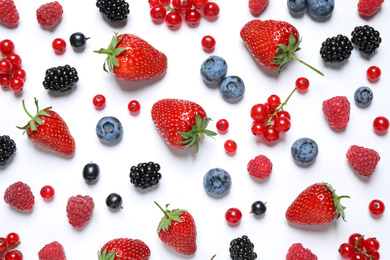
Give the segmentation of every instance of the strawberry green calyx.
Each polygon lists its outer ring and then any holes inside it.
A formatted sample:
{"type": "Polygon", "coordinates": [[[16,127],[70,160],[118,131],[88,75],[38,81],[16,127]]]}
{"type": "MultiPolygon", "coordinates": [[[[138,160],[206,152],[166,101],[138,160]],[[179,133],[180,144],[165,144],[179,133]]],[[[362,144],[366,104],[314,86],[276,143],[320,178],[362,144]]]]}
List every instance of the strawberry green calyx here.
{"type": "Polygon", "coordinates": [[[345,219],[345,215],[344,210],[347,208],[341,204],[340,200],[343,198],[350,198],[349,196],[345,195],[339,196],[335,193],[335,189],[328,183],[323,182],[323,183],[329,190],[332,193],[333,199],[334,204],[336,209],[335,210],[336,215],[337,213],[337,218],[339,218],[341,216],[344,221],[346,221],[345,219]]]}
{"type": "Polygon", "coordinates": [[[296,57],[293,53],[300,50],[299,44],[300,45],[302,39],[297,40],[293,34],[290,34],[289,41],[288,45],[280,44],[278,45],[279,47],[276,51],[281,54],[275,56],[276,60],[272,63],[274,63],[278,65],[277,71],[279,74],[281,70],[284,65],[292,58],[300,62],[313,70],[319,74],[323,76],[325,75],[317,69],[296,57]]]}
{"type": "Polygon", "coordinates": [[[43,125],[43,122],[39,116],[42,116],[51,117],[51,115],[45,111],[50,109],[53,107],[48,107],[41,110],[39,110],[38,101],[34,96],[34,98],[36,109],[36,114],[33,116],[28,112],[25,106],[24,100],[22,100],[22,102],[23,108],[26,113],[31,119],[25,126],[21,127],[16,126],[18,128],[26,131],[29,126],[32,132],[37,130],[37,125],[35,124],[42,125],[43,125]]]}
{"type": "Polygon", "coordinates": [[[204,139],[204,135],[206,135],[212,137],[217,135],[218,134],[214,132],[206,129],[211,119],[206,117],[202,120],[202,119],[197,113],[196,116],[195,121],[196,123],[189,132],[179,132],[179,133],[185,140],[178,143],[183,144],[182,149],[186,149],[190,147],[195,146],[195,152],[196,154],[199,150],[199,142],[201,138],[204,139]]]}
{"type": "Polygon", "coordinates": [[[99,50],[94,52],[101,54],[106,54],[107,56],[103,66],[104,71],[109,72],[114,72],[114,67],[118,67],[119,63],[117,57],[119,55],[124,51],[127,49],[123,47],[121,47],[117,48],[117,46],[121,41],[123,37],[123,34],[118,40],[117,34],[119,33],[115,33],[107,49],[102,48],[99,50]],[[108,67],[108,71],[106,67],[106,65],[108,67]]]}
{"type": "Polygon", "coordinates": [[[159,233],[161,230],[165,232],[166,230],[167,232],[172,223],[172,221],[181,222],[180,217],[186,210],[181,209],[171,210],[173,211],[169,210],[168,209],[169,204],[166,205],[166,210],[165,210],[156,202],[154,202],[160,209],[164,214],[164,216],[162,217],[157,229],[157,233],[159,233]]]}
{"type": "Polygon", "coordinates": [[[101,252],[100,250],[98,253],[98,260],[114,260],[115,258],[115,251],[113,250],[108,253],[107,254],[107,249],[105,249],[101,252]]]}

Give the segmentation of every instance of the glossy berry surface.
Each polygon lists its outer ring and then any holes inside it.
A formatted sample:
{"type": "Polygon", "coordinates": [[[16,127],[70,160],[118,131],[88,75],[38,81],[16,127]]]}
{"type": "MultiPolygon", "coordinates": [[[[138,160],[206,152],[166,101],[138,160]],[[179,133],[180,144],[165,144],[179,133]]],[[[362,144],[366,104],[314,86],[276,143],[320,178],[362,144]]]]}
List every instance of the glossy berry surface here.
{"type": "Polygon", "coordinates": [[[7,260],[23,260],[23,253],[22,255],[21,251],[17,250],[12,250],[7,252],[4,259],[7,260]]]}
{"type": "Polygon", "coordinates": [[[370,105],[373,99],[373,94],[372,90],[368,87],[364,86],[357,88],[354,94],[354,99],[356,104],[360,107],[366,107],[370,105]]]}
{"type": "Polygon", "coordinates": [[[9,83],[9,87],[12,91],[17,92],[22,91],[22,90],[24,86],[24,82],[21,78],[17,77],[15,77],[11,79],[9,83]]]}
{"type": "Polygon", "coordinates": [[[40,192],[41,197],[46,200],[50,200],[53,199],[54,195],[55,195],[55,191],[53,187],[49,185],[45,185],[44,188],[43,186],[40,192]]]}
{"type": "Polygon", "coordinates": [[[252,125],[251,130],[252,134],[256,136],[262,136],[266,130],[266,126],[262,122],[258,122],[254,121],[252,125]]]}
{"type": "Polygon", "coordinates": [[[173,30],[177,30],[181,27],[182,21],[182,17],[180,13],[176,11],[171,11],[167,13],[165,17],[165,22],[167,25],[169,29],[173,30]]]}
{"type": "Polygon", "coordinates": [[[85,181],[89,184],[96,183],[99,178],[100,172],[100,168],[98,164],[91,162],[92,163],[87,163],[84,167],[82,173],[82,175],[85,181]]]}
{"type": "Polygon", "coordinates": [[[204,176],[203,181],[203,185],[206,191],[210,196],[217,197],[221,197],[227,193],[230,189],[232,185],[232,180],[230,175],[226,170],[219,168],[211,168],[204,176]]]}
{"type": "Polygon", "coordinates": [[[12,69],[13,68],[11,63],[10,61],[5,59],[6,60],[0,60],[0,74],[5,74],[9,73],[12,69]]]}
{"type": "Polygon", "coordinates": [[[20,242],[20,238],[18,234],[14,232],[10,232],[12,233],[8,233],[6,237],[6,240],[9,247],[12,246],[16,245],[20,242]]]}
{"type": "Polygon", "coordinates": [[[95,96],[94,97],[92,101],[92,102],[96,109],[100,110],[104,108],[106,104],[106,99],[104,95],[99,94],[95,96]]]}
{"type": "Polygon", "coordinates": [[[57,39],[54,39],[52,43],[52,47],[55,53],[60,55],[64,53],[66,50],[66,43],[63,39],[59,38],[55,38],[57,39]]]}
{"type": "Polygon", "coordinates": [[[240,77],[236,76],[226,76],[222,81],[220,85],[220,92],[224,99],[231,102],[235,102],[241,99],[243,96],[245,92],[245,85],[243,81],[240,77]]]}
{"type": "Polygon", "coordinates": [[[141,107],[140,103],[136,100],[133,100],[128,103],[128,109],[130,112],[131,113],[135,115],[135,114],[139,113],[141,107]]]}
{"type": "Polygon", "coordinates": [[[294,142],[291,148],[291,153],[295,162],[299,165],[303,166],[311,164],[314,162],[317,156],[319,151],[317,143],[312,139],[310,138],[305,137],[299,139],[294,142]]]}
{"type": "Polygon", "coordinates": [[[201,43],[202,46],[204,51],[207,52],[212,52],[215,48],[216,43],[215,38],[209,35],[207,35],[202,38],[201,43]]]}
{"type": "Polygon", "coordinates": [[[225,218],[228,223],[232,225],[236,225],[239,224],[242,218],[242,212],[237,208],[230,208],[226,211],[225,216],[225,218]]]}
{"type": "Polygon", "coordinates": [[[160,1],[158,0],[148,0],[150,8],[151,8],[155,6],[160,4],[160,1]]]}
{"type": "Polygon", "coordinates": [[[230,140],[225,141],[224,146],[224,148],[227,154],[230,155],[234,155],[236,153],[237,149],[237,144],[234,140],[228,139],[230,140]]]}
{"type": "Polygon", "coordinates": [[[122,198],[119,194],[115,193],[112,193],[108,195],[106,199],[106,204],[109,208],[114,209],[118,209],[123,208],[122,205],[122,198]]]}
{"type": "Polygon", "coordinates": [[[364,246],[366,251],[370,253],[376,252],[378,251],[380,247],[380,243],[379,242],[376,238],[370,237],[371,238],[366,238],[365,241],[364,246]]]}
{"type": "Polygon", "coordinates": [[[280,136],[278,131],[273,127],[269,125],[267,125],[264,134],[262,136],[265,141],[269,143],[271,143],[276,142],[279,138],[280,136]]]}
{"type": "Polygon", "coordinates": [[[229,122],[225,119],[221,119],[217,121],[216,126],[217,130],[221,133],[226,133],[228,130],[229,126],[229,122]]]}
{"type": "Polygon", "coordinates": [[[0,237],[0,254],[6,251],[8,247],[7,241],[6,238],[2,237],[0,237]]]}
{"type": "Polygon", "coordinates": [[[208,0],[192,0],[193,4],[194,7],[199,10],[203,8],[208,2],[208,0]]]}
{"type": "Polygon", "coordinates": [[[156,5],[152,7],[150,11],[150,17],[151,17],[153,22],[157,24],[164,22],[167,12],[164,6],[160,5],[156,5]]]}
{"type": "Polygon", "coordinates": [[[207,3],[206,3],[202,10],[203,10],[203,14],[206,19],[210,21],[213,21],[217,19],[219,14],[220,9],[218,5],[214,2],[209,2],[207,3]]]}
{"type": "Polygon", "coordinates": [[[9,39],[5,39],[5,40],[0,41],[0,53],[4,54],[2,55],[7,55],[13,53],[14,53],[15,49],[15,44],[10,40],[9,39]]]}
{"type": "Polygon", "coordinates": [[[374,131],[379,134],[386,134],[389,129],[389,120],[385,117],[381,116],[374,118],[373,125],[374,131]]]}
{"type": "Polygon", "coordinates": [[[289,119],[284,117],[280,117],[282,118],[276,118],[274,124],[274,128],[280,133],[286,133],[291,127],[291,123],[289,119]]]}
{"type": "Polygon", "coordinates": [[[268,119],[268,108],[266,105],[262,104],[256,104],[251,108],[250,115],[253,120],[258,122],[263,123],[268,119]]]}
{"type": "Polygon", "coordinates": [[[349,243],[355,247],[356,247],[362,250],[363,248],[364,250],[364,240],[365,242],[364,236],[363,236],[359,233],[354,233],[350,235],[348,239],[348,243],[349,243]]]}
{"type": "Polygon", "coordinates": [[[252,202],[251,209],[250,213],[252,213],[256,215],[263,215],[266,211],[267,209],[265,203],[261,201],[255,201],[253,204],[252,202]]]}
{"type": "Polygon", "coordinates": [[[191,9],[192,5],[192,0],[172,0],[172,4],[175,8],[177,10],[181,13],[184,14],[191,9]]]}
{"type": "Polygon", "coordinates": [[[307,91],[309,87],[310,83],[308,79],[304,77],[301,77],[297,79],[295,83],[296,88],[299,93],[303,93],[307,92],[307,91]]]}
{"type": "Polygon", "coordinates": [[[149,161],[151,162],[146,162],[140,163],[131,167],[129,175],[130,179],[130,183],[132,183],[136,188],[145,189],[150,188],[154,186],[154,187],[159,183],[162,178],[162,174],[160,172],[161,168],[160,164],[149,161]]]}
{"type": "Polygon", "coordinates": [[[278,95],[273,94],[268,97],[267,102],[269,109],[274,110],[276,110],[281,104],[281,100],[278,95]]]}
{"type": "Polygon", "coordinates": [[[379,216],[383,214],[385,210],[385,203],[384,205],[383,201],[377,199],[373,199],[369,204],[369,209],[370,213],[374,216],[379,216]]]}
{"type": "Polygon", "coordinates": [[[214,55],[212,55],[203,61],[203,62],[200,69],[200,73],[202,78],[206,83],[213,84],[220,84],[222,81],[226,76],[228,67],[226,61],[222,57],[214,55]]]}
{"type": "Polygon", "coordinates": [[[123,134],[123,128],[122,124],[118,118],[111,116],[106,116],[101,118],[98,122],[96,126],[96,133],[101,142],[105,143],[110,145],[118,143],[122,138],[123,134]]]}
{"type": "Polygon", "coordinates": [[[367,77],[370,82],[374,82],[378,81],[381,75],[381,69],[379,67],[375,66],[371,66],[367,69],[366,73],[367,77]]]}
{"type": "Polygon", "coordinates": [[[89,38],[84,35],[84,34],[80,32],[72,33],[69,39],[71,45],[75,50],[79,51],[84,49],[86,45],[86,43],[89,38]]]}
{"type": "Polygon", "coordinates": [[[184,17],[185,21],[186,22],[188,26],[193,28],[198,26],[200,23],[201,19],[201,15],[198,10],[195,9],[191,9],[186,12],[184,17]]]}
{"type": "Polygon", "coordinates": [[[20,56],[18,54],[12,53],[8,55],[7,54],[6,60],[10,61],[11,65],[12,65],[12,69],[15,69],[13,70],[20,68],[22,64],[22,60],[20,56]]]}
{"type": "Polygon", "coordinates": [[[340,256],[344,259],[351,259],[352,256],[355,251],[354,246],[349,243],[342,243],[339,247],[338,251],[339,251],[340,256]]]}

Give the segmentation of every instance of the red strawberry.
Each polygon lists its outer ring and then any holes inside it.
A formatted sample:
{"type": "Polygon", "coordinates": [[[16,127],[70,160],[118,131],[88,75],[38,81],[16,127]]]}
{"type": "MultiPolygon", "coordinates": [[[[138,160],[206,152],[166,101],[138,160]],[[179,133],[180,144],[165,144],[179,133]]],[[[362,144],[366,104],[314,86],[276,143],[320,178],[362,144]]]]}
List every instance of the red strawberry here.
{"type": "Polygon", "coordinates": [[[348,150],[346,156],[347,158],[349,163],[355,172],[362,176],[369,177],[372,175],[377,165],[380,160],[380,156],[379,155],[375,150],[355,145],[352,145],[348,150]]]}
{"type": "Polygon", "coordinates": [[[163,99],[154,104],[151,111],[152,119],[157,130],[167,143],[171,146],[178,149],[186,149],[195,145],[195,152],[199,151],[199,140],[204,137],[204,133],[208,136],[215,136],[216,133],[206,129],[208,124],[211,119],[207,117],[206,113],[200,105],[190,101],[178,99],[163,99]]]}
{"type": "Polygon", "coordinates": [[[322,105],[322,109],[324,113],[324,115],[330,127],[335,130],[341,130],[347,127],[350,117],[350,103],[347,98],[348,97],[342,96],[337,96],[330,99],[324,101],[322,105]]]}
{"type": "Polygon", "coordinates": [[[275,70],[279,73],[285,64],[292,58],[297,60],[314,70],[321,75],[323,75],[321,72],[297,58],[292,54],[300,49],[299,45],[301,41],[298,30],[292,25],[284,21],[268,20],[263,21],[259,20],[252,20],[245,24],[241,30],[240,35],[246,46],[252,55],[260,64],[269,69],[275,70]]]}
{"type": "Polygon", "coordinates": [[[67,215],[69,223],[73,226],[78,228],[82,228],[87,222],[90,218],[92,214],[94,207],[94,202],[92,198],[93,197],[87,196],[78,195],[76,196],[71,196],[68,200],[66,208],[67,215]]]}
{"type": "Polygon", "coordinates": [[[262,155],[258,155],[248,163],[247,168],[248,171],[250,175],[256,178],[263,179],[269,177],[272,171],[272,163],[266,156],[262,155]]]}
{"type": "Polygon", "coordinates": [[[63,247],[59,242],[55,241],[52,242],[44,246],[38,253],[39,260],[66,260],[65,252],[63,247]]]}
{"type": "Polygon", "coordinates": [[[103,48],[95,52],[102,54],[108,54],[104,65],[104,69],[107,73],[106,65],[109,71],[114,73],[117,78],[128,81],[138,81],[152,79],[163,75],[167,68],[167,59],[166,55],[156,49],[144,40],[133,34],[125,34],[119,35],[115,34],[112,39],[110,44],[107,49],[103,48]]]}
{"type": "Polygon", "coordinates": [[[286,218],[291,223],[301,225],[324,225],[332,222],[340,216],[345,220],[344,209],[346,208],[339,203],[342,198],[350,198],[347,196],[337,196],[331,185],[327,183],[317,183],[308,187],[302,192],[298,196],[286,211],[286,218]]]}
{"type": "Polygon", "coordinates": [[[61,20],[63,12],[63,9],[60,3],[56,1],[48,3],[42,5],[37,9],[36,14],[37,19],[39,24],[43,27],[51,27],[57,24],[61,20]]]}
{"type": "Polygon", "coordinates": [[[254,14],[260,14],[265,8],[268,5],[269,1],[270,0],[249,0],[249,7],[250,11],[254,14]]]}
{"type": "Polygon", "coordinates": [[[359,0],[358,5],[357,4],[359,14],[363,15],[364,16],[371,16],[375,14],[379,9],[383,3],[385,1],[383,0],[359,0]]]}
{"type": "Polygon", "coordinates": [[[196,242],[197,232],[195,222],[191,214],[185,210],[179,209],[172,210],[168,210],[168,205],[166,205],[167,210],[163,210],[155,201],[155,204],[164,212],[164,216],[161,220],[158,226],[157,232],[159,237],[164,244],[173,249],[179,253],[185,255],[191,255],[195,253],[197,248],[196,242]]]}
{"type": "Polygon", "coordinates": [[[148,246],[142,241],[138,239],[121,238],[111,240],[104,245],[101,249],[99,256],[99,260],[147,260],[150,258],[151,252],[148,246]]]}
{"type": "Polygon", "coordinates": [[[12,26],[17,24],[19,20],[19,14],[17,9],[13,0],[0,0],[0,21],[5,24],[9,26],[12,26]]]}
{"type": "Polygon", "coordinates": [[[11,205],[11,206],[23,211],[28,210],[32,210],[35,201],[34,196],[32,192],[30,187],[26,184],[22,182],[18,181],[9,186],[6,190],[4,194],[4,199],[7,204],[11,205]]]}
{"type": "Polygon", "coordinates": [[[31,119],[24,127],[18,127],[19,129],[23,129],[28,135],[31,141],[38,146],[46,148],[62,154],[66,156],[74,154],[75,150],[75,141],[70,133],[67,125],[63,119],[54,111],[49,107],[39,110],[38,104],[38,100],[35,98],[35,103],[37,110],[36,116],[33,116],[27,112],[23,99],[22,103],[24,109],[31,119]]]}
{"type": "Polygon", "coordinates": [[[286,256],[286,260],[316,260],[318,259],[316,255],[312,253],[310,249],[304,248],[302,244],[300,243],[294,243],[289,249],[287,254],[286,256]]]}

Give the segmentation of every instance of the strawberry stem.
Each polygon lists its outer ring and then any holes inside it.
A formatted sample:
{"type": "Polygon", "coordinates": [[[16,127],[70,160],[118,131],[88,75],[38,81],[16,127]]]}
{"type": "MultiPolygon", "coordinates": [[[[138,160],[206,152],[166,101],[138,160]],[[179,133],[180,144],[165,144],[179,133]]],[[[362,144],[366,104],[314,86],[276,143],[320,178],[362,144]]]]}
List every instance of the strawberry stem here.
{"type": "Polygon", "coordinates": [[[320,71],[307,63],[298,58],[292,54],[290,54],[292,58],[300,62],[313,70],[319,74],[323,76],[325,75],[320,71]]]}

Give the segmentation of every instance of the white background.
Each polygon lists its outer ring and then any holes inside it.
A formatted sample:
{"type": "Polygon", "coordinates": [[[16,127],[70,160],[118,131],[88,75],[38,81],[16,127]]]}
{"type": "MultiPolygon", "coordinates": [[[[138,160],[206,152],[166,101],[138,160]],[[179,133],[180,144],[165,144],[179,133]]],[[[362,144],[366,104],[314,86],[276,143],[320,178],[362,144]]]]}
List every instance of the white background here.
{"type": "Polygon", "coordinates": [[[389,10],[386,2],[374,17],[367,19],[360,17],[357,11],[357,0],[338,1],[331,17],[324,21],[313,20],[307,13],[299,17],[292,16],[288,11],[285,0],[271,0],[269,5],[258,18],[250,13],[247,1],[216,0],[221,9],[218,21],[210,22],[203,18],[198,28],[190,28],[185,24],[177,31],[170,31],[165,24],[155,25],[149,17],[149,6],[146,0],[129,0],[131,11],[127,23],[121,26],[112,26],[104,20],[95,5],[95,1],[60,1],[64,9],[63,18],[57,26],[49,30],[41,28],[35,17],[35,10],[46,1],[41,0],[31,1],[15,0],[20,13],[19,25],[13,29],[0,25],[0,39],[9,38],[16,44],[16,52],[22,57],[27,79],[21,96],[5,90],[0,90],[0,135],[9,134],[17,144],[17,153],[6,167],[0,169],[0,193],[17,180],[29,184],[35,196],[35,204],[32,212],[22,213],[12,208],[2,200],[0,204],[0,237],[14,231],[20,235],[22,243],[19,247],[27,260],[37,258],[38,251],[46,244],[56,240],[64,246],[68,259],[95,259],[100,246],[114,238],[125,237],[143,240],[151,248],[151,259],[209,259],[216,253],[216,259],[229,259],[229,244],[232,239],[247,234],[252,241],[260,259],[284,259],[290,245],[298,241],[309,248],[321,259],[341,259],[336,249],[354,232],[376,237],[381,243],[381,259],[390,259],[388,231],[390,227],[388,211],[380,219],[373,219],[368,210],[369,201],[379,198],[389,205],[388,170],[390,166],[389,135],[378,136],[373,132],[372,122],[376,116],[390,117],[389,108],[388,45],[390,32],[385,17],[389,10]],[[153,103],[163,98],[178,98],[191,100],[201,105],[212,119],[209,129],[216,131],[215,122],[223,117],[231,124],[228,132],[201,142],[199,154],[194,155],[193,149],[183,151],[169,148],[154,128],[150,113],[153,103]],[[258,65],[246,49],[239,35],[240,30],[246,22],[256,18],[283,20],[296,26],[303,39],[300,51],[295,55],[324,72],[324,78],[293,59],[279,75],[258,65]],[[119,81],[101,69],[106,56],[92,53],[102,47],[107,47],[114,32],[137,34],[168,56],[168,71],[159,79],[136,83],[119,81]],[[285,220],[285,211],[297,195],[308,186],[321,181],[329,182],[336,188],[338,195],[350,195],[352,199],[344,199],[347,223],[340,220],[328,225],[319,227],[299,227],[291,225],[285,220]],[[30,112],[35,111],[34,96],[38,98],[41,108],[51,106],[65,119],[76,141],[76,153],[68,159],[37,147],[15,126],[22,126],[29,120],[22,108],[22,98],[30,112]],[[252,106],[258,103],[264,103],[270,94],[278,94],[283,101],[294,88],[295,80],[302,76],[308,77],[311,84],[307,94],[294,94],[285,108],[292,116],[292,128],[274,145],[267,145],[252,135],[250,129],[252,123],[249,113],[252,106]],[[164,245],[157,236],[156,229],[162,214],[152,201],[188,210],[195,218],[198,234],[196,255],[184,257],[164,245]],[[347,62],[332,66],[324,64],[319,54],[320,45],[326,38],[340,34],[349,36],[355,26],[369,24],[381,32],[382,44],[371,58],[364,57],[355,49],[347,62]],[[203,36],[209,34],[214,36],[217,43],[214,54],[224,58],[228,65],[228,75],[239,75],[245,82],[246,92],[242,100],[234,104],[226,102],[221,96],[217,87],[207,86],[202,80],[199,72],[201,64],[210,54],[203,51],[200,43],[203,36]],[[69,64],[78,70],[80,79],[75,90],[66,95],[52,95],[43,88],[42,83],[46,68],[69,64]],[[368,180],[358,177],[351,169],[344,155],[352,144],[375,149],[382,157],[373,176],[368,180]],[[321,109],[322,101],[338,95],[346,95],[351,103],[351,117],[347,130],[340,132],[332,131],[325,120],[321,109]],[[157,188],[142,193],[130,184],[128,174],[131,166],[148,160],[161,164],[162,180],[157,188]],[[74,228],[68,223],[65,208],[68,197],[78,195],[91,195],[96,203],[90,222],[80,230],[74,228]],[[207,195],[202,184],[204,174],[213,167],[222,167],[230,173],[233,181],[231,190],[224,198],[216,199],[207,195]],[[99,141],[95,133],[95,125],[102,116],[115,116],[123,123],[124,137],[116,146],[106,146],[99,141]],[[290,153],[290,146],[300,137],[311,137],[319,144],[319,154],[316,161],[310,167],[302,168],[295,164],[290,153]],[[258,182],[251,178],[246,169],[247,163],[258,154],[266,155],[273,163],[273,172],[267,180],[258,182]],[[368,86],[374,91],[374,100],[368,108],[360,108],[354,103],[353,94],[359,86],[368,86]],[[82,168],[90,161],[99,163],[101,176],[97,184],[89,186],[82,179],[82,168]],[[91,38],[83,52],[76,52],[69,46],[69,36],[78,30],[91,38]],[[125,209],[113,213],[105,206],[105,197],[113,191],[122,195],[125,209]],[[241,224],[231,228],[224,219],[225,211],[231,207],[238,207],[243,213],[241,224]],[[257,200],[266,201],[268,209],[264,217],[257,218],[249,213],[251,204],[257,200]],[[366,68],[377,64],[382,70],[382,76],[378,83],[369,83],[366,77],[366,68]],[[52,40],[59,36],[68,42],[66,53],[58,57],[51,48],[52,40]],[[40,188],[47,184],[52,185],[56,192],[54,200],[46,203],[39,195],[40,188]],[[236,155],[228,157],[222,146],[227,139],[233,139],[239,144],[236,155]],[[97,94],[104,94],[107,100],[106,108],[98,112],[92,104],[92,98],[97,94]],[[140,115],[132,116],[126,108],[131,99],[137,99],[142,105],[140,115]]]}

